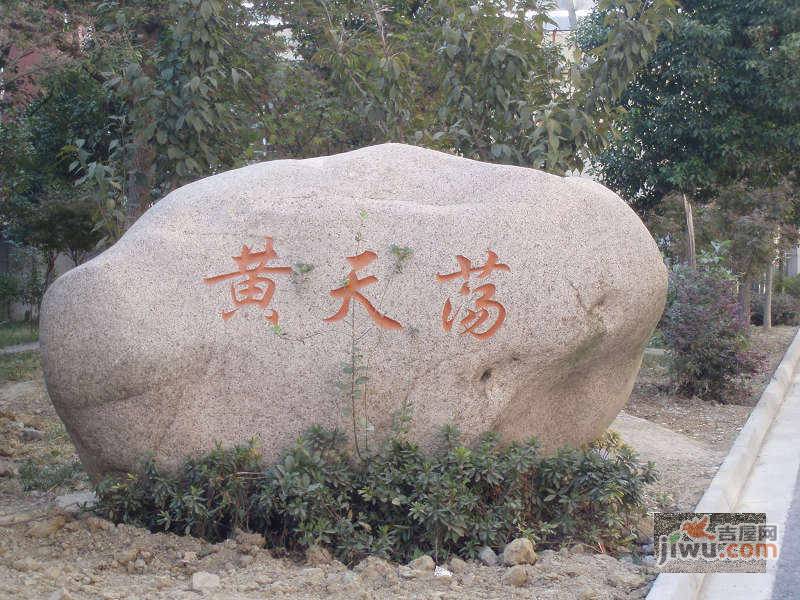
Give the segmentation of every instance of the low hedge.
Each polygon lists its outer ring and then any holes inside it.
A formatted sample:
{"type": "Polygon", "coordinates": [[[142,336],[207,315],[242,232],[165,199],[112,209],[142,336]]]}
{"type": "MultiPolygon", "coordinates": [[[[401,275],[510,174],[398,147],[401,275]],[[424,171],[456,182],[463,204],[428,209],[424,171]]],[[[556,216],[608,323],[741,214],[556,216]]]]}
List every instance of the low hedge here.
{"type": "Polygon", "coordinates": [[[298,439],[277,463],[265,467],[255,444],[225,449],[219,446],[206,456],[186,461],[177,472],[165,472],[152,460],[145,461],[140,473],[102,480],[97,487],[99,502],[97,509],[104,517],[154,530],[195,535],[214,542],[227,538],[238,528],[263,534],[273,549],[282,549],[288,554],[299,553],[314,543],[329,547],[340,561],[350,564],[370,554],[403,562],[423,552],[442,560],[453,554],[474,558],[481,546],[500,547],[514,537],[525,536],[542,547],[578,542],[609,550],[629,545],[635,536],[632,525],[643,515],[643,488],[656,477],[652,463],[641,464],[632,450],[611,433],[585,449],[564,448],[552,455],[542,456],[535,441],[501,445],[497,436],[489,433],[472,446],[464,445],[455,429],[447,428],[436,450],[427,453],[398,432],[367,460],[356,460],[348,449],[346,437],[339,432],[313,428],[298,439]]]}

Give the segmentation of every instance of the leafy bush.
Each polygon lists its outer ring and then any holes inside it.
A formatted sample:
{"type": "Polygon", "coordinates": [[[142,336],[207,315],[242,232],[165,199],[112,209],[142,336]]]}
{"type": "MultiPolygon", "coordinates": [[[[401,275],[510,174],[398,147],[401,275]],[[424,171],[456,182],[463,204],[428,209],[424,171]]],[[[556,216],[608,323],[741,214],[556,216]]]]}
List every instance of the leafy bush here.
{"type": "MultiPolygon", "coordinates": [[[[800,299],[785,293],[778,293],[773,295],[772,302],[772,325],[800,325],[800,299]]],[[[751,323],[755,325],[762,325],[764,316],[764,296],[755,297],[751,312],[751,323]]]]}
{"type": "Polygon", "coordinates": [[[473,448],[462,445],[456,431],[447,429],[440,446],[429,455],[397,433],[366,461],[354,461],[341,432],[312,428],[270,468],[260,468],[260,455],[252,444],[225,450],[219,447],[203,458],[187,461],[176,474],[163,472],[149,459],[139,473],[102,481],[98,486],[99,512],[110,519],[158,530],[197,535],[212,541],[223,540],[237,528],[263,533],[271,546],[293,554],[313,544],[327,545],[342,562],[351,563],[369,554],[405,561],[424,551],[440,559],[454,553],[474,557],[480,545],[499,547],[520,534],[546,546],[574,540],[610,548],[631,542],[631,525],[642,513],[642,487],[655,479],[653,464],[641,465],[632,451],[613,434],[584,450],[563,449],[553,456],[541,457],[534,442],[501,446],[495,435],[486,435],[473,448]]]}
{"type": "Polygon", "coordinates": [[[749,377],[760,368],[763,359],[750,350],[745,324],[740,314],[734,279],[720,268],[705,268],[693,269],[679,264],[671,272],[667,307],[660,327],[670,358],[670,367],[676,388],[682,393],[725,402],[737,401],[747,390],[746,383],[749,377]]]}
{"type": "Polygon", "coordinates": [[[0,318],[4,319],[8,318],[11,304],[20,298],[20,284],[18,279],[13,273],[0,273],[0,318]]]}
{"type": "Polygon", "coordinates": [[[784,293],[796,299],[800,299],[800,274],[795,276],[787,276],[780,278],[777,286],[776,287],[780,293],[784,293]]]}

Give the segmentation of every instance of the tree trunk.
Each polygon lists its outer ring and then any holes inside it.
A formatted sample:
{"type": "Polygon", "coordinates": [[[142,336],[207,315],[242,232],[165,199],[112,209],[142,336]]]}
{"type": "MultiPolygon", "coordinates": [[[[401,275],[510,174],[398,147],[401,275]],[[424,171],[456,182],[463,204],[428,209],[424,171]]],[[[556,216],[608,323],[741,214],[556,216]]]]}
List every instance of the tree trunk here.
{"type": "Polygon", "coordinates": [[[772,327],[772,301],[773,291],[774,269],[774,264],[770,261],[768,265],[766,274],[765,295],[763,310],[763,326],[766,331],[772,327]]]}
{"type": "Polygon", "coordinates": [[[38,297],[35,308],[36,312],[34,318],[33,314],[30,321],[38,323],[39,317],[44,294],[48,288],[55,272],[55,265],[58,253],[54,251],[45,252],[46,270],[41,292],[38,297]]]}
{"type": "Polygon", "coordinates": [[[570,28],[571,30],[575,30],[577,27],[577,20],[574,2],[574,0],[566,0],[565,2],[568,13],[570,28]]]}
{"type": "Polygon", "coordinates": [[[45,254],[46,266],[46,270],[43,284],[42,288],[43,292],[46,291],[50,284],[52,279],[55,272],[55,265],[58,255],[58,253],[54,251],[46,251],[45,254]]]}
{"type": "Polygon", "coordinates": [[[685,193],[683,193],[684,208],[686,217],[688,265],[695,269],[697,265],[696,258],[695,235],[692,207],[691,204],[685,193]]]}
{"type": "Polygon", "coordinates": [[[741,282],[739,290],[739,302],[741,310],[741,314],[744,325],[748,331],[750,326],[751,312],[752,288],[753,277],[750,275],[746,275],[741,282]]]}
{"type": "Polygon", "coordinates": [[[125,219],[124,228],[125,231],[131,227],[141,214],[142,210],[142,198],[144,191],[141,186],[137,184],[137,174],[135,169],[131,169],[128,178],[126,193],[125,219]]]}

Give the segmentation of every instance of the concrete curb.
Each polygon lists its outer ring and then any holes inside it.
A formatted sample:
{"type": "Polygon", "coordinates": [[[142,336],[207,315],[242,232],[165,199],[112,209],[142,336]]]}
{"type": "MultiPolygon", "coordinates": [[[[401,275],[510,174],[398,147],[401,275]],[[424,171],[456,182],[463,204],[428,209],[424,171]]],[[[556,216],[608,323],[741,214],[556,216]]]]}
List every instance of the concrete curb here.
{"type": "MultiPolygon", "coordinates": [[[[800,330],[773,374],[769,383],[703,496],[695,508],[695,512],[732,512],[736,506],[745,483],[748,479],[766,435],[781,407],[792,384],[793,377],[800,361],[800,330]]],[[[705,578],[705,573],[663,573],[658,576],[646,599],[651,600],[690,600],[697,597],[705,578]]]]}

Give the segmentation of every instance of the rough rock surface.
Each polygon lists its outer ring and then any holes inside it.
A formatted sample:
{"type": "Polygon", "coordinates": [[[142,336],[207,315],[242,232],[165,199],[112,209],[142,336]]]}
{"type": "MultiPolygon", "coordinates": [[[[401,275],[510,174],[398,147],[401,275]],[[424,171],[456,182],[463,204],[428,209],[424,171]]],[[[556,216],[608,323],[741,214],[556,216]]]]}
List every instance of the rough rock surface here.
{"type": "Polygon", "coordinates": [[[526,585],[530,579],[529,568],[527,565],[521,564],[511,566],[511,567],[505,571],[501,578],[503,583],[517,587],[522,587],[526,585]]]}
{"type": "Polygon", "coordinates": [[[429,444],[444,423],[455,423],[469,440],[491,428],[508,440],[538,436],[545,449],[589,441],[603,432],[629,397],[646,342],[662,311],[667,275],[654,241],[632,210],[615,194],[588,179],[558,177],[524,168],[481,163],[405,145],[388,144],[330,157],[258,164],[200,180],[175,191],[149,210],[113,247],[58,279],[49,289],[43,304],[40,335],[48,391],[86,466],[92,473],[133,469],[149,451],[165,464],[174,466],[183,455],[209,450],[216,440],[230,445],[259,437],[266,459],[273,459],[306,428],[314,423],[356,432],[359,439],[380,437],[402,405],[412,412],[412,435],[429,444]],[[368,372],[367,398],[354,403],[334,384],[352,381],[341,365],[350,363],[353,340],[368,372]],[[259,290],[244,284],[248,277],[256,277],[259,290]],[[346,292],[361,293],[348,305],[346,292]]]}
{"type": "Polygon", "coordinates": [[[494,550],[487,546],[485,546],[479,549],[478,556],[479,560],[486,566],[496,566],[498,563],[498,558],[494,550]]]}
{"type": "Polygon", "coordinates": [[[190,584],[193,591],[202,592],[215,589],[220,586],[220,579],[218,575],[211,573],[199,571],[192,574],[190,584]]]}
{"type": "Polygon", "coordinates": [[[508,543],[505,547],[502,554],[502,563],[509,566],[524,564],[535,564],[537,557],[533,545],[529,539],[525,538],[517,538],[508,543]]]}

